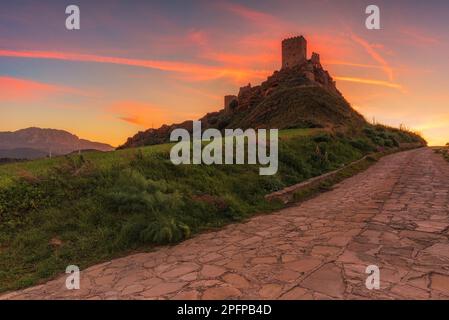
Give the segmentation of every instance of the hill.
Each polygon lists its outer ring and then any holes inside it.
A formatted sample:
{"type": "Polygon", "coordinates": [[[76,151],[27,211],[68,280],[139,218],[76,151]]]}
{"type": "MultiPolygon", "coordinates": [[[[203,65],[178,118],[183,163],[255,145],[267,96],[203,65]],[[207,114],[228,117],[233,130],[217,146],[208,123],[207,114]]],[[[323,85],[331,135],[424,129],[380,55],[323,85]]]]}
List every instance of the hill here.
{"type": "MultiPolygon", "coordinates": [[[[282,203],[268,201],[264,196],[273,192],[342,167],[356,160],[364,159],[358,170],[362,170],[384,152],[394,152],[403,147],[425,145],[425,141],[416,134],[403,130],[368,124],[344,99],[329,74],[322,69],[316,54],[306,61],[303,55],[287,54],[284,62],[285,68],[276,72],[259,86],[248,86],[241,88],[238,96],[226,96],[224,109],[201,118],[203,128],[273,128],[284,129],[279,132],[278,172],[272,176],[260,176],[259,165],[174,165],[170,159],[171,144],[165,144],[172,129],[178,127],[193,128],[190,121],[140,133],[128,140],[123,149],[105,153],[93,152],[0,165],[0,291],[27,286],[65,271],[66,265],[75,264],[83,269],[93,264],[136,250],[145,250],[155,245],[178,242],[196,233],[244,219],[258,213],[268,212],[283,207],[282,203]]],[[[299,199],[329,187],[329,182],[318,189],[294,196],[299,199]]],[[[305,40],[293,39],[294,44],[299,43],[301,49],[305,40]]],[[[356,172],[346,172],[342,178],[356,172]]]]}
{"type": "Polygon", "coordinates": [[[107,144],[81,139],[74,135],[64,130],[32,128],[23,129],[12,132],[0,132],[0,158],[32,159],[41,158],[50,154],[55,155],[63,155],[75,151],[87,149],[92,149],[100,151],[110,151],[115,148],[107,144]]]}
{"type": "Polygon", "coordinates": [[[47,156],[48,156],[48,152],[31,148],[15,148],[11,149],[0,149],[0,158],[7,159],[36,159],[43,158],[47,156]]]}
{"type": "MultiPolygon", "coordinates": [[[[361,127],[367,124],[363,116],[353,109],[336,87],[335,83],[330,75],[321,65],[319,55],[314,52],[309,60],[303,59],[295,65],[283,68],[275,72],[259,85],[254,87],[250,84],[240,88],[238,95],[225,96],[224,108],[220,111],[209,113],[200,119],[203,129],[214,128],[221,130],[227,129],[268,128],[282,129],[291,128],[327,128],[331,129],[361,127]]],[[[168,142],[171,131],[177,128],[183,128],[192,131],[192,121],[186,121],[178,124],[164,125],[158,129],[151,129],[141,132],[130,138],[120,148],[136,147],[168,142]]]]}
{"type": "Polygon", "coordinates": [[[169,155],[172,144],[164,144],[106,152],[93,152],[0,165],[0,265],[0,291],[26,286],[64,271],[67,265],[75,263],[83,269],[91,265],[126,253],[132,250],[141,250],[157,244],[178,242],[195,233],[244,219],[256,213],[266,212],[279,208],[280,204],[267,202],[264,195],[341,167],[377,150],[394,151],[396,146],[412,142],[425,144],[419,137],[408,132],[379,126],[369,126],[355,134],[319,129],[292,129],[280,131],[279,158],[279,172],[273,176],[259,176],[259,165],[172,165],[169,155]]]}

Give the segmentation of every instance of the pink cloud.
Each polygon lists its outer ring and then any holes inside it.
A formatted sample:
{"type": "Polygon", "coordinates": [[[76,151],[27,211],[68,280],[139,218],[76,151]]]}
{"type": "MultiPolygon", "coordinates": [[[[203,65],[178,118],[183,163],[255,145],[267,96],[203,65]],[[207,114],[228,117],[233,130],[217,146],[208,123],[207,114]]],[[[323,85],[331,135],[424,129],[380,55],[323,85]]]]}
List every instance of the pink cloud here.
{"type": "Polygon", "coordinates": [[[162,107],[151,104],[144,103],[133,101],[122,101],[114,104],[106,110],[111,113],[116,118],[132,124],[147,128],[147,127],[158,126],[169,121],[168,112],[162,107]]]}
{"type": "Polygon", "coordinates": [[[378,80],[374,79],[366,79],[364,78],[350,77],[337,76],[333,78],[336,80],[351,82],[364,84],[380,86],[396,89],[403,91],[404,89],[401,85],[396,83],[385,81],[378,80]]]}
{"type": "Polygon", "coordinates": [[[6,102],[11,102],[24,101],[28,102],[47,98],[55,94],[68,93],[76,93],[77,90],[67,87],[43,83],[30,80],[14,78],[12,77],[0,77],[0,100],[6,102]]]}
{"type": "Polygon", "coordinates": [[[394,77],[394,75],[393,70],[385,59],[375,50],[376,46],[369,43],[369,42],[362,38],[352,33],[351,35],[351,39],[355,42],[362,46],[371,57],[381,65],[385,73],[388,77],[390,81],[393,81],[394,77]]]}
{"type": "Polygon", "coordinates": [[[421,31],[408,27],[406,28],[402,28],[400,31],[401,34],[406,36],[408,38],[407,42],[416,46],[423,46],[436,45],[441,44],[441,40],[434,36],[432,36],[425,34],[421,31]]]}
{"type": "Polygon", "coordinates": [[[61,52],[47,51],[28,51],[0,50],[0,56],[7,57],[58,60],[84,62],[106,63],[113,64],[140,67],[180,73],[189,76],[184,79],[190,79],[194,81],[199,81],[216,79],[224,77],[228,77],[239,81],[243,78],[250,78],[261,79],[266,75],[266,71],[253,70],[245,68],[239,68],[216,66],[212,66],[175,61],[149,60],[132,59],[116,57],[61,52]]]}
{"type": "Polygon", "coordinates": [[[275,17],[269,14],[238,4],[227,2],[221,2],[219,5],[220,7],[245,19],[258,24],[267,25],[271,25],[276,22],[279,22],[275,17]]]}

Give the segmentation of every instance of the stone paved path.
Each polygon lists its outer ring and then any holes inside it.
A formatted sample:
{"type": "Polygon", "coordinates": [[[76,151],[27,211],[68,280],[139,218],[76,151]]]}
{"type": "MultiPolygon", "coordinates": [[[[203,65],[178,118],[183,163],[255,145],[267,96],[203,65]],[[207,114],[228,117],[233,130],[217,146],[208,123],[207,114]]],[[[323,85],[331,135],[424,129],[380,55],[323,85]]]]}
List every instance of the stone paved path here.
{"type": "Polygon", "coordinates": [[[87,299],[342,299],[449,299],[449,164],[429,149],[419,149],[392,155],[384,158],[366,171],[339,184],[333,190],[301,204],[269,215],[256,217],[243,224],[230,225],[220,231],[200,235],[173,247],[163,247],[153,252],[137,254],[91,267],[81,272],[81,290],[71,291],[65,289],[65,276],[42,285],[6,295],[1,298],[52,299],[82,298],[87,299]],[[368,290],[365,285],[367,265],[377,265],[380,269],[380,290],[368,290]]]}

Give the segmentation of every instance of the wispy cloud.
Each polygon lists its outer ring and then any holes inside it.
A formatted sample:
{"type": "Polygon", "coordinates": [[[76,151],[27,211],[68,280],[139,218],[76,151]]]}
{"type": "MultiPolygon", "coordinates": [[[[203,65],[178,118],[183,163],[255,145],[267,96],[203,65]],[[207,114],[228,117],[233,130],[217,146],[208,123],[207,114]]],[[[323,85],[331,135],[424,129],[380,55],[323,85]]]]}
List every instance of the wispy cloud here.
{"type": "Polygon", "coordinates": [[[128,100],[129,101],[119,101],[106,108],[106,112],[112,117],[143,128],[157,128],[164,124],[172,123],[192,119],[194,115],[188,112],[180,111],[175,111],[168,106],[155,105],[155,104],[144,102],[128,100]]]}
{"type": "Polygon", "coordinates": [[[218,66],[212,66],[175,61],[149,60],[134,59],[96,55],[48,51],[28,51],[0,50],[0,57],[30,58],[33,59],[46,59],[68,61],[84,62],[105,63],[155,69],[189,75],[191,80],[199,81],[216,79],[226,77],[239,81],[249,78],[258,79],[262,79],[267,73],[267,71],[255,70],[244,68],[238,68],[218,66]]]}
{"type": "Polygon", "coordinates": [[[423,46],[436,45],[441,44],[441,40],[438,38],[434,36],[426,34],[423,32],[414,28],[408,27],[403,27],[400,31],[401,34],[406,36],[408,38],[407,41],[410,44],[417,46],[423,46]]]}
{"type": "Polygon", "coordinates": [[[449,114],[447,113],[442,113],[444,114],[439,114],[436,116],[432,116],[431,118],[421,122],[416,125],[415,126],[416,129],[422,131],[434,129],[447,128],[449,127],[449,114]]]}
{"type": "Polygon", "coordinates": [[[133,101],[121,101],[114,104],[107,108],[107,111],[112,114],[112,116],[123,121],[139,126],[146,128],[155,126],[156,127],[171,120],[166,109],[162,107],[151,104],[133,101]]]}
{"type": "Polygon", "coordinates": [[[250,21],[254,23],[260,24],[265,26],[270,25],[276,22],[279,22],[275,17],[267,13],[250,8],[239,4],[227,2],[220,2],[219,5],[222,8],[230,12],[235,14],[240,17],[250,21]]]}
{"type": "Polygon", "coordinates": [[[5,102],[16,102],[20,101],[29,102],[53,96],[56,94],[73,93],[79,93],[79,91],[75,89],[63,86],[56,85],[30,80],[4,76],[0,78],[0,101],[5,102]]]}
{"type": "Polygon", "coordinates": [[[381,86],[396,89],[403,91],[404,91],[404,88],[399,84],[391,82],[372,79],[368,79],[353,77],[347,77],[337,76],[333,78],[340,81],[345,81],[350,82],[359,83],[371,85],[381,86]]]}
{"type": "Polygon", "coordinates": [[[351,35],[351,39],[363,47],[366,51],[374,60],[378,62],[388,77],[389,81],[393,81],[394,77],[393,68],[391,68],[389,64],[376,50],[376,46],[369,43],[369,42],[362,38],[352,33],[351,35]]]}
{"type": "Polygon", "coordinates": [[[322,60],[322,63],[325,65],[337,65],[353,67],[361,68],[376,69],[383,69],[383,67],[382,66],[369,64],[355,63],[345,61],[333,60],[322,60]]]}

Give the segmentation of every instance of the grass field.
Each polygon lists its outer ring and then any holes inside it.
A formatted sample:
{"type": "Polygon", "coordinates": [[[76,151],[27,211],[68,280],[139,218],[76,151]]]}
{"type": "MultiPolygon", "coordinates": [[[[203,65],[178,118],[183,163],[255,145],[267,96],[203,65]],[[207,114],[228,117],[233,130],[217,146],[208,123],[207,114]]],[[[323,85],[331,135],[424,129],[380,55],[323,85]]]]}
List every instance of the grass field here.
{"type": "MultiPolygon", "coordinates": [[[[59,165],[68,159],[64,156],[57,156],[59,157],[41,159],[30,161],[4,164],[0,166],[0,187],[5,186],[9,183],[12,183],[13,179],[21,176],[32,175],[40,175],[45,173],[52,167],[59,165]]],[[[114,164],[127,162],[138,153],[142,153],[145,157],[155,153],[169,152],[169,151],[173,144],[162,144],[160,145],[156,145],[144,147],[129,149],[118,150],[110,152],[96,152],[94,151],[82,153],[85,160],[94,162],[99,168],[105,168],[114,164]]],[[[308,136],[323,132],[323,129],[288,129],[286,130],[282,130],[279,134],[280,139],[288,139],[293,137],[308,136]]],[[[79,156],[76,154],[67,156],[74,159],[79,156]]]]}
{"type": "Polygon", "coordinates": [[[443,147],[434,147],[433,150],[437,153],[441,154],[448,162],[449,160],[449,144],[443,147]]]}
{"type": "Polygon", "coordinates": [[[173,165],[169,159],[170,144],[104,153],[95,152],[0,166],[0,291],[29,286],[63,272],[68,264],[74,264],[83,269],[93,264],[137,250],[146,250],[158,244],[175,243],[202,231],[245,219],[255,214],[269,212],[281,208],[283,204],[266,202],[264,195],[343,166],[372,152],[392,149],[401,143],[423,141],[413,134],[378,126],[368,126],[358,132],[345,133],[328,131],[320,129],[294,129],[281,132],[279,150],[279,172],[273,176],[259,176],[259,165],[173,165]]]}
{"type": "MultiPolygon", "coordinates": [[[[67,160],[67,157],[75,159],[79,156],[76,154],[66,156],[59,156],[55,157],[22,162],[3,164],[5,165],[0,165],[0,187],[12,182],[13,179],[20,176],[29,174],[36,175],[44,174],[46,172],[51,168],[60,164],[67,160]]],[[[128,161],[138,152],[142,152],[146,156],[155,153],[170,151],[171,144],[165,144],[163,145],[157,145],[132,149],[127,149],[108,152],[99,152],[91,151],[82,153],[84,158],[88,161],[92,161],[99,167],[104,168],[109,166],[114,163],[120,163],[128,161]]]]}

